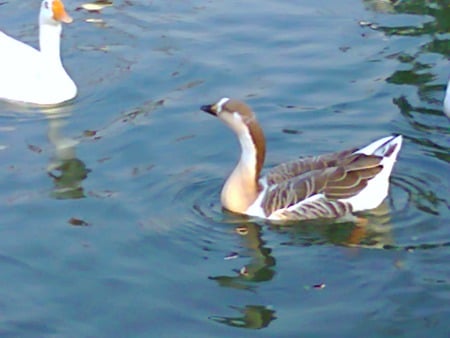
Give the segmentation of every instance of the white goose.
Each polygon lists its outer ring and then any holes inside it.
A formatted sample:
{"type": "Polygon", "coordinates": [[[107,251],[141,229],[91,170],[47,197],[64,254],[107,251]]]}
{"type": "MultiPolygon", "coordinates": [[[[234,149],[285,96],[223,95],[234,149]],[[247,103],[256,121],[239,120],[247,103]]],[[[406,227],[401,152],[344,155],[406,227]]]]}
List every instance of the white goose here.
{"type": "Polygon", "coordinates": [[[7,35],[0,31],[0,99],[38,104],[57,104],[75,97],[77,92],[76,85],[66,72],[62,64],[60,56],[60,37],[62,29],[61,22],[68,23],[72,22],[72,18],[67,14],[61,0],[43,0],[41,6],[39,20],[39,37],[40,51],[7,35]]]}
{"type": "Polygon", "coordinates": [[[447,87],[444,99],[443,106],[443,110],[446,115],[450,118],[450,78],[447,85],[447,87]]]}
{"type": "Polygon", "coordinates": [[[239,140],[241,148],[241,155],[237,165],[224,184],[221,194],[221,202],[223,207],[233,212],[273,220],[301,220],[319,218],[340,218],[361,211],[375,208],[380,205],[388,193],[389,177],[402,143],[402,136],[391,136],[380,139],[362,148],[356,148],[314,157],[304,158],[281,164],[271,169],[264,177],[260,176],[265,158],[265,140],[263,132],[251,108],[243,102],[227,98],[223,98],[214,104],[202,106],[202,110],[219,118],[235,132],[239,140]]]}

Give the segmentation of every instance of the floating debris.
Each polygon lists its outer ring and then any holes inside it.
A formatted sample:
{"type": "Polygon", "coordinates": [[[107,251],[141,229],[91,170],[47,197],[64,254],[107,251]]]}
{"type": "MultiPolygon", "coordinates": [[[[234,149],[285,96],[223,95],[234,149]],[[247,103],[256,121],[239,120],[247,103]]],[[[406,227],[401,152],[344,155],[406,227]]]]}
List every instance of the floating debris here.
{"type": "Polygon", "coordinates": [[[186,140],[191,139],[195,137],[195,135],[191,134],[189,135],[187,135],[179,137],[175,139],[175,142],[185,141],[186,140]]]}
{"type": "Polygon", "coordinates": [[[370,25],[371,23],[371,22],[363,20],[361,20],[358,22],[361,27],[365,27],[370,25]]]}
{"type": "Polygon", "coordinates": [[[104,24],[104,20],[99,18],[89,18],[84,21],[88,23],[100,24],[104,24]]]}
{"type": "Polygon", "coordinates": [[[235,259],[239,257],[239,254],[236,252],[233,252],[229,253],[226,257],[225,255],[224,260],[228,260],[235,259]]]}
{"type": "Polygon", "coordinates": [[[42,148],[39,147],[35,145],[29,144],[28,147],[28,149],[36,153],[42,153],[42,148]]]}
{"type": "Polygon", "coordinates": [[[373,23],[369,21],[363,20],[361,20],[357,23],[362,27],[369,27],[370,29],[377,30],[379,29],[379,25],[375,23],[373,23]]]}
{"type": "Polygon", "coordinates": [[[113,2],[111,1],[104,0],[100,0],[98,1],[97,1],[89,3],[85,3],[81,5],[81,8],[88,11],[93,12],[98,12],[104,9],[104,8],[112,6],[113,2]]]}
{"type": "Polygon", "coordinates": [[[111,157],[107,156],[105,157],[100,158],[96,161],[99,163],[103,163],[107,161],[111,160],[111,157]]]}
{"type": "Polygon", "coordinates": [[[244,236],[248,234],[248,228],[245,226],[240,226],[235,228],[236,233],[238,233],[240,235],[244,236]]]}
{"type": "Polygon", "coordinates": [[[68,223],[74,226],[87,226],[91,225],[87,222],[83,220],[72,217],[72,218],[69,219],[68,223]]]}
{"type": "Polygon", "coordinates": [[[291,129],[283,128],[282,131],[283,133],[290,134],[300,134],[303,132],[299,130],[291,129]]]}
{"type": "Polygon", "coordinates": [[[245,276],[247,276],[249,272],[247,267],[245,266],[243,267],[239,270],[239,274],[245,276]]]}
{"type": "Polygon", "coordinates": [[[325,283],[319,283],[321,284],[317,284],[313,285],[313,288],[318,289],[324,289],[326,287],[325,283]]]}
{"type": "Polygon", "coordinates": [[[323,289],[327,286],[326,285],[325,283],[317,283],[319,284],[315,284],[311,286],[306,285],[305,287],[304,285],[304,289],[306,290],[315,289],[323,289]]]}
{"type": "Polygon", "coordinates": [[[184,90],[193,88],[204,83],[204,80],[195,80],[181,86],[176,89],[178,91],[182,91],[184,90]]]}
{"type": "Polygon", "coordinates": [[[92,130],[86,130],[83,132],[83,136],[86,137],[92,137],[96,136],[97,132],[98,131],[92,130]]]}

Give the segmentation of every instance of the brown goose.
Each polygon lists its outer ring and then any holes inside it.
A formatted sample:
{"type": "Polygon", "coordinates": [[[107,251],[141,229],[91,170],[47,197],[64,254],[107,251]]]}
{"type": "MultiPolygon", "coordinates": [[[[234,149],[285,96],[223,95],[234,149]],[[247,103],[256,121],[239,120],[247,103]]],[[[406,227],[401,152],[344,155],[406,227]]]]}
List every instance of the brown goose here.
{"type": "Polygon", "coordinates": [[[389,136],[378,140],[362,148],[356,148],[319,156],[304,158],[281,164],[269,170],[265,176],[260,176],[265,158],[265,140],[263,132],[251,108],[243,102],[227,98],[223,98],[214,104],[202,106],[202,110],[219,118],[235,132],[239,140],[241,148],[241,156],[236,166],[224,184],[221,194],[221,200],[223,207],[233,212],[273,220],[302,220],[320,218],[340,218],[355,212],[377,208],[388,194],[389,177],[402,143],[402,136],[389,136]]]}

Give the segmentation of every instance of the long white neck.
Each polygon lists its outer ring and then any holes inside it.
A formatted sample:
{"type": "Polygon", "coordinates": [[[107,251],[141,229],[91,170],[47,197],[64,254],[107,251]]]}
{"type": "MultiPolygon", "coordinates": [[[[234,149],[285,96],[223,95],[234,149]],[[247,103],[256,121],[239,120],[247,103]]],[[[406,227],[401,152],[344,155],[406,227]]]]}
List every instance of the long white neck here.
{"type": "Polygon", "coordinates": [[[259,190],[259,184],[258,182],[261,169],[264,161],[265,148],[263,144],[262,149],[258,149],[254,138],[248,130],[247,130],[238,134],[241,150],[241,154],[238,163],[224,185],[221,196],[222,204],[228,209],[235,212],[242,213],[256,200],[259,190]]]}
{"type": "Polygon", "coordinates": [[[60,55],[60,39],[62,28],[61,24],[50,25],[48,24],[40,24],[39,36],[39,40],[41,55],[49,62],[55,67],[58,66],[62,66],[60,55]]]}
{"type": "Polygon", "coordinates": [[[227,181],[232,179],[242,181],[242,183],[247,185],[255,183],[258,179],[259,173],[256,168],[257,158],[257,150],[254,143],[249,134],[242,134],[239,138],[240,145],[241,149],[241,153],[240,158],[236,166],[227,181]]]}

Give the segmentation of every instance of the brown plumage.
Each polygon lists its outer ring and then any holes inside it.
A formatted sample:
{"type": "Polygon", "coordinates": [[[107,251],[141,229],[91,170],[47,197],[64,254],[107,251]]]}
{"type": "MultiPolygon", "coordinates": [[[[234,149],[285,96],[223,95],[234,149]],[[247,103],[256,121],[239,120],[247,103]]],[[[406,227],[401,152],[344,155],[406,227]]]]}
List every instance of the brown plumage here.
{"type": "Polygon", "coordinates": [[[227,180],[222,190],[221,200],[224,207],[232,211],[272,219],[307,219],[325,217],[340,217],[352,212],[374,207],[381,203],[387,193],[388,179],[402,142],[401,136],[391,136],[376,141],[361,149],[355,148],[324,155],[304,158],[281,164],[269,170],[264,178],[260,177],[265,157],[265,140],[263,132],[251,108],[241,101],[224,98],[212,105],[202,106],[202,110],[221,119],[237,134],[241,147],[241,156],[237,165],[227,180]],[[369,187],[369,182],[375,182],[375,178],[379,179],[369,187]]]}

